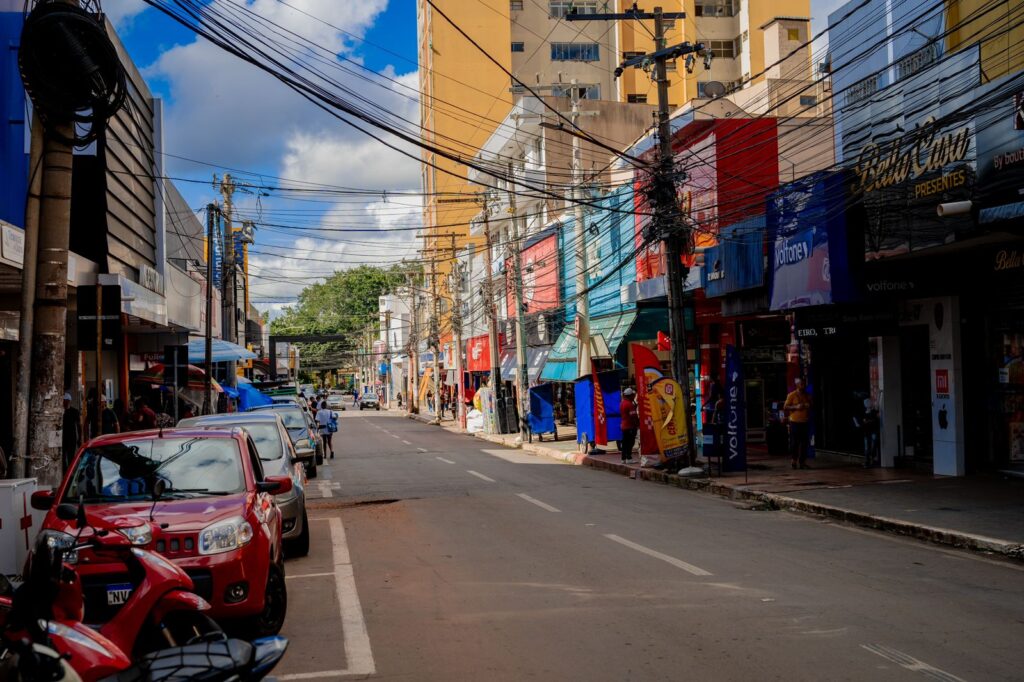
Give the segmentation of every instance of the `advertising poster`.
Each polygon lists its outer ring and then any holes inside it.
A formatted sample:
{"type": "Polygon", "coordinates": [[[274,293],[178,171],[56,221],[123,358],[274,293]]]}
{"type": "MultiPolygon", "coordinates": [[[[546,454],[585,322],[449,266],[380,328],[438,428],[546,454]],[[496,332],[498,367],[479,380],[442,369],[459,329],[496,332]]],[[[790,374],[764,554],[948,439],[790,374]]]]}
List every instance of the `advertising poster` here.
{"type": "Polygon", "coordinates": [[[684,396],[681,386],[673,379],[662,377],[653,383],[647,397],[652,418],[660,456],[660,463],[685,455],[688,438],[683,404],[684,396]]]}
{"type": "Polygon", "coordinates": [[[582,444],[592,442],[595,434],[593,398],[593,379],[587,375],[576,380],[574,390],[574,402],[577,425],[577,443],[582,444]]]}
{"type": "Polygon", "coordinates": [[[725,426],[725,446],[723,462],[723,471],[728,472],[745,471],[747,467],[746,458],[746,416],[744,375],[739,351],[732,344],[726,347],[725,426]]]}
{"type": "Polygon", "coordinates": [[[433,368],[428,366],[425,369],[421,378],[418,394],[418,400],[420,404],[423,404],[426,400],[427,393],[432,385],[432,380],[433,368]]]}
{"type": "Polygon", "coordinates": [[[594,372],[593,377],[594,407],[594,442],[599,445],[608,445],[607,412],[602,387],[596,372],[594,372]]]}
{"type": "MultiPolygon", "coordinates": [[[[534,243],[526,245],[521,252],[521,268],[523,284],[523,304],[527,315],[557,307],[559,303],[557,235],[552,234],[534,243]]],[[[511,274],[513,269],[510,261],[506,267],[510,284],[507,288],[506,303],[508,318],[516,318],[514,288],[511,284],[511,274]]]]}
{"type": "Polygon", "coordinates": [[[630,348],[633,355],[634,367],[634,373],[637,385],[637,400],[640,425],[639,430],[641,455],[654,454],[659,452],[653,421],[647,398],[651,383],[664,376],[660,368],[660,362],[654,352],[644,346],[637,344],[631,344],[630,348]]]}

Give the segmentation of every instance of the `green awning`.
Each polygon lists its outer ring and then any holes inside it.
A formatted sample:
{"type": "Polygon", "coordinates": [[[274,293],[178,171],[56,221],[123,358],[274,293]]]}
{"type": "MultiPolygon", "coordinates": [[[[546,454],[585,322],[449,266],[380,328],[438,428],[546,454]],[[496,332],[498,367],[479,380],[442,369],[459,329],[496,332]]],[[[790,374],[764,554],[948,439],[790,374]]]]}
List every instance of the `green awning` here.
{"type": "MultiPolygon", "coordinates": [[[[590,331],[593,357],[614,357],[624,338],[629,332],[637,317],[636,310],[590,319],[590,331]]],[[[578,378],[577,363],[577,350],[578,346],[574,326],[566,326],[551,350],[540,376],[541,381],[557,381],[570,382],[578,378]]]]}

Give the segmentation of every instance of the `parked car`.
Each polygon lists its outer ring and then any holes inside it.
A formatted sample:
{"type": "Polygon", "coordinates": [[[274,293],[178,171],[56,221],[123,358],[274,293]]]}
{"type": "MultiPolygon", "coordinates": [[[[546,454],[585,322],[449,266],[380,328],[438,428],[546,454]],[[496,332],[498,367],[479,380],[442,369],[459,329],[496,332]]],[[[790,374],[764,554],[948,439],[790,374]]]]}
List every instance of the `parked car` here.
{"type": "MultiPolygon", "coordinates": [[[[55,503],[84,504],[87,519],[112,521],[129,517],[152,517],[159,522],[147,537],[133,538],[133,542],[152,546],[157,552],[180,566],[191,577],[195,592],[211,604],[210,616],[219,621],[236,621],[255,637],[277,634],[288,610],[282,547],[281,514],[274,496],[288,494],[293,480],[286,475],[266,476],[253,440],[244,429],[211,430],[183,428],[113,434],[94,439],[81,448],[56,491],[38,491],[31,500],[35,509],[49,509],[41,529],[73,541],[74,523],[57,517],[55,503]],[[153,490],[164,488],[159,498],[153,490]]],[[[82,581],[86,623],[101,623],[113,616],[139,584],[140,576],[129,573],[126,566],[83,547],[78,555],[76,569],[82,581]]]]}
{"type": "Polygon", "coordinates": [[[250,408],[250,412],[272,411],[280,415],[296,449],[297,458],[305,464],[307,476],[311,478],[317,478],[317,466],[323,463],[323,444],[322,439],[310,413],[296,403],[292,404],[273,404],[250,408]]]}
{"type": "Polygon", "coordinates": [[[310,532],[306,510],[304,489],[306,481],[304,465],[297,459],[295,448],[279,414],[249,412],[211,415],[184,419],[179,422],[178,427],[187,427],[227,429],[238,427],[245,429],[254,442],[266,475],[289,476],[292,480],[292,491],[274,497],[282,515],[282,533],[286,554],[290,557],[299,557],[308,555],[310,532]]]}
{"type": "Polygon", "coordinates": [[[378,396],[375,393],[369,392],[361,395],[359,399],[359,410],[368,409],[373,409],[380,410],[380,404],[378,396]]]}

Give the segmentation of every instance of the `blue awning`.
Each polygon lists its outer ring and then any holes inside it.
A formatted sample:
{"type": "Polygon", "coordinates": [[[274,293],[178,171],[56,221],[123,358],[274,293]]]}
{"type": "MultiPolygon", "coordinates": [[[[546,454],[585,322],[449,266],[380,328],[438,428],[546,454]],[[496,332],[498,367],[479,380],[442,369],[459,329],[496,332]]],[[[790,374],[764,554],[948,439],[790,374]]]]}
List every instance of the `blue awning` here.
{"type": "MultiPolygon", "coordinates": [[[[212,362],[223,362],[256,359],[258,355],[241,346],[221,339],[212,339],[212,362]]],[[[189,341],[188,348],[189,362],[195,364],[205,362],[205,339],[200,338],[189,341]]]]}
{"type": "Polygon", "coordinates": [[[1006,220],[1012,220],[1024,217],[1024,202],[1016,202],[998,206],[981,209],[979,213],[979,224],[986,224],[1006,220]]]}

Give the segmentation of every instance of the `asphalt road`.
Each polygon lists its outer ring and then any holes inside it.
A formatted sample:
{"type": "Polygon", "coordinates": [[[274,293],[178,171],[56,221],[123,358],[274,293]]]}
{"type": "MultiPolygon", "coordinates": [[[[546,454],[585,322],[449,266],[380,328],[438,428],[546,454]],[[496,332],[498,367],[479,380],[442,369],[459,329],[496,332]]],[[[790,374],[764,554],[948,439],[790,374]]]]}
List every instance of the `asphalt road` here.
{"type": "Polygon", "coordinates": [[[707,495],[636,481],[501,448],[387,413],[347,411],[335,436],[337,457],[309,487],[314,547],[309,557],[288,562],[289,615],[284,631],[292,646],[275,673],[282,679],[520,680],[1021,680],[1024,674],[1024,567],[789,513],[758,510],[707,495]]]}

